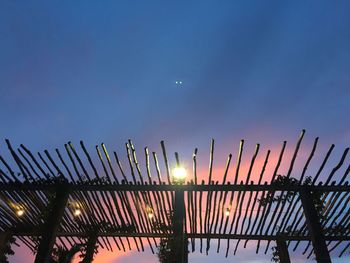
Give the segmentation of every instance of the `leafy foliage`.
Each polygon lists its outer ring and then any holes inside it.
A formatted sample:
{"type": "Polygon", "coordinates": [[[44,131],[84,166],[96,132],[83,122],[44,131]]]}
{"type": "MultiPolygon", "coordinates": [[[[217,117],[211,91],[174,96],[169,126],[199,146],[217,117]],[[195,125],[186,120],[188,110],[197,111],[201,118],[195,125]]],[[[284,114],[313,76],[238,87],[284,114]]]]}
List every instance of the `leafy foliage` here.
{"type": "Polygon", "coordinates": [[[162,238],[159,245],[157,254],[160,263],[169,263],[173,262],[175,263],[176,261],[174,250],[175,242],[174,238],[170,237],[171,238],[162,238]]]}
{"type": "MultiPolygon", "coordinates": [[[[174,251],[175,241],[173,237],[170,237],[166,238],[161,238],[157,253],[158,258],[160,263],[169,263],[176,262],[175,254],[174,251]]],[[[168,215],[167,213],[168,221],[169,223],[170,221],[170,225],[167,225],[163,223],[156,224],[154,227],[159,230],[165,232],[172,229],[173,227],[173,213],[169,213],[168,215]]]]}
{"type": "MultiPolygon", "coordinates": [[[[275,196],[275,192],[270,191],[265,198],[261,198],[259,201],[262,206],[270,205],[275,202],[292,202],[294,196],[293,191],[283,191],[279,195],[275,196]]],[[[312,193],[312,199],[316,210],[320,220],[326,220],[324,213],[325,205],[323,198],[325,193],[322,192],[316,191],[312,193]]],[[[300,183],[296,178],[284,176],[285,175],[277,175],[277,179],[272,182],[272,185],[281,186],[292,186],[299,185],[300,183]]],[[[271,261],[276,263],[280,263],[278,248],[279,247],[275,246],[271,248],[272,250],[272,256],[271,261]]],[[[313,184],[312,177],[306,177],[302,183],[305,186],[309,186],[313,184]]],[[[291,226],[286,227],[284,232],[290,234],[295,234],[299,232],[298,230],[292,232],[291,226]]],[[[279,233],[279,226],[277,226],[277,230],[279,233]]]]}
{"type": "Polygon", "coordinates": [[[81,251],[81,245],[75,245],[68,250],[61,246],[58,246],[53,249],[51,261],[50,263],[71,263],[73,259],[75,254],[81,251]]]}
{"type": "MultiPolygon", "coordinates": [[[[293,192],[291,191],[287,191],[286,193],[282,192],[282,193],[276,196],[275,197],[275,192],[269,192],[267,196],[258,200],[262,206],[265,206],[274,202],[280,202],[278,201],[287,202],[291,202],[292,200],[293,192]]],[[[324,193],[318,191],[312,193],[313,201],[314,204],[317,212],[321,220],[325,219],[323,213],[325,205],[323,199],[324,193]]],[[[285,175],[277,175],[277,177],[272,183],[272,185],[279,186],[294,186],[299,184],[299,182],[296,178],[284,176],[285,175]]],[[[306,177],[301,185],[308,186],[312,185],[312,177],[306,177]]]]}
{"type": "MultiPolygon", "coordinates": [[[[274,194],[276,193],[272,192],[269,192],[265,198],[260,198],[262,199],[258,200],[262,206],[265,206],[274,202],[278,202],[280,201],[287,202],[291,202],[292,194],[291,196],[290,192],[284,193],[280,193],[282,194],[275,196],[274,194]]],[[[287,186],[287,185],[291,186],[296,185],[298,184],[298,180],[292,177],[287,178],[289,177],[282,175],[277,175],[276,179],[271,183],[271,185],[278,186],[287,186]]]]}
{"type": "Polygon", "coordinates": [[[0,251],[0,262],[3,263],[9,263],[8,258],[8,256],[13,255],[14,255],[14,252],[11,247],[12,247],[12,244],[15,243],[16,239],[13,237],[9,237],[7,241],[5,247],[4,245],[3,251],[0,251]]]}
{"type": "Polygon", "coordinates": [[[79,257],[83,259],[79,262],[82,263],[89,262],[86,256],[87,255],[88,247],[92,245],[94,245],[94,254],[97,254],[98,252],[98,244],[93,244],[89,243],[92,241],[88,240],[85,244],[81,246],[81,253],[79,257]]]}
{"type": "Polygon", "coordinates": [[[271,248],[272,252],[272,256],[271,261],[276,263],[280,263],[281,262],[279,256],[278,248],[277,246],[274,246],[271,248]]]}

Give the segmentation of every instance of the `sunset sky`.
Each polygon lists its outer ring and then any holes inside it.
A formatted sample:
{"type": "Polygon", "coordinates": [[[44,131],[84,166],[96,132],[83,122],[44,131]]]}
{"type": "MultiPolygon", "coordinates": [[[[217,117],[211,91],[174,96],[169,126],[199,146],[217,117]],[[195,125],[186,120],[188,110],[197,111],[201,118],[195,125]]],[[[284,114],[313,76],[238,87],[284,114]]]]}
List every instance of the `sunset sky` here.
{"type": "MultiPolygon", "coordinates": [[[[140,151],[146,146],[160,153],[160,141],[165,139],[169,152],[178,152],[185,164],[190,165],[193,148],[198,147],[204,180],[208,161],[210,139],[216,138],[215,176],[219,180],[228,153],[236,154],[240,138],[247,141],[247,162],[253,152],[254,143],[261,143],[263,150],[271,149],[277,155],[282,142],[287,139],[290,153],[302,129],[306,129],[305,146],[302,151],[308,152],[314,138],[320,136],[320,154],[324,153],[331,143],[336,144],[336,157],[350,143],[350,1],[311,1],[307,0],[281,1],[203,1],[75,1],[69,0],[40,1],[0,0],[0,139],[9,138],[15,146],[23,143],[34,151],[53,150],[69,141],[78,144],[81,139],[93,150],[94,145],[103,142],[112,149],[122,153],[127,140],[132,139],[140,151]]],[[[270,255],[256,254],[253,246],[227,258],[213,250],[210,255],[190,254],[190,262],[230,262],[234,260],[255,263],[270,261],[270,255]]],[[[156,257],[149,252],[141,253],[133,252],[123,253],[102,251],[96,258],[96,263],[129,262],[157,262],[156,257]]],[[[28,250],[22,247],[10,261],[16,263],[32,262],[28,250]]],[[[302,253],[292,253],[293,262],[304,262],[304,257],[294,256],[302,253]]],[[[1,143],[0,152],[7,156],[5,143],[1,143]]],[[[349,262],[349,256],[334,262],[349,262]]]]}

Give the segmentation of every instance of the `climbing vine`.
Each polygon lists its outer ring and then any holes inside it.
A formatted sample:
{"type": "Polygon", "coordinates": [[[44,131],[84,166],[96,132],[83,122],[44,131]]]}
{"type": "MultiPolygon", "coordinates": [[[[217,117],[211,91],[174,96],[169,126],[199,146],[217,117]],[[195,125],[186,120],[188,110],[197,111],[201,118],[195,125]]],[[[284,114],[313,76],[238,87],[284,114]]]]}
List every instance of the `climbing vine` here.
{"type": "MultiPolygon", "coordinates": [[[[282,191],[280,194],[275,196],[275,192],[269,192],[267,196],[258,200],[262,206],[270,205],[275,202],[287,202],[291,203],[294,199],[294,191],[282,191]]],[[[315,208],[320,220],[325,220],[326,216],[324,213],[325,206],[324,193],[317,191],[312,193],[312,198],[315,208]]],[[[299,185],[300,183],[296,178],[284,176],[285,175],[277,175],[276,179],[270,184],[277,186],[292,186],[299,185]]],[[[271,261],[277,263],[281,262],[280,261],[278,247],[276,245],[271,248],[272,252],[272,256],[271,261]]],[[[313,184],[312,177],[306,177],[302,183],[305,186],[309,186],[313,184]]],[[[291,226],[285,227],[284,234],[292,234],[291,231],[292,231],[291,226]]],[[[280,226],[276,226],[278,232],[280,226]]]]}
{"type": "MultiPolygon", "coordinates": [[[[175,241],[173,237],[168,237],[166,238],[161,238],[160,243],[157,249],[157,253],[158,259],[160,263],[169,263],[176,262],[175,254],[174,251],[175,241]]],[[[161,231],[166,232],[173,229],[173,213],[168,213],[167,215],[168,221],[170,223],[169,225],[162,223],[157,224],[156,223],[155,228],[161,231]]]]}

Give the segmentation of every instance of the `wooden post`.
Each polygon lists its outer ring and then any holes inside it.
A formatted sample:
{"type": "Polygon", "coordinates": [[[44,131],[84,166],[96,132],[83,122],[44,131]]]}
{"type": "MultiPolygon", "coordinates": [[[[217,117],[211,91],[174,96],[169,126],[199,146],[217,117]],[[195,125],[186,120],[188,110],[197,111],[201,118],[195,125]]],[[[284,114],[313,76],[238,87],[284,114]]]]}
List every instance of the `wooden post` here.
{"type": "Polygon", "coordinates": [[[5,250],[8,242],[11,237],[11,233],[8,231],[3,231],[1,232],[0,233],[0,257],[5,254],[5,250]]]}
{"type": "Polygon", "coordinates": [[[291,263],[290,259],[287,245],[285,239],[284,240],[282,236],[276,239],[277,249],[278,255],[281,263],[291,263]]]}
{"type": "Polygon", "coordinates": [[[51,257],[52,250],[54,245],[57,231],[59,227],[62,216],[63,216],[68,199],[69,195],[69,191],[67,187],[63,188],[64,187],[59,187],[56,192],[56,196],[53,202],[52,210],[51,210],[46,222],[45,221],[40,243],[36,256],[35,263],[48,263],[51,257]]]}
{"type": "Polygon", "coordinates": [[[175,196],[173,208],[174,208],[173,223],[174,246],[174,248],[175,260],[179,263],[183,263],[185,262],[185,258],[184,254],[185,250],[184,239],[184,213],[185,209],[184,198],[184,191],[181,189],[176,189],[175,192],[175,196]]]}
{"type": "Polygon", "coordinates": [[[90,236],[86,245],[87,245],[86,249],[86,253],[84,258],[82,262],[83,263],[89,263],[93,262],[94,252],[95,254],[95,248],[97,241],[97,235],[94,234],[90,236]]]}
{"type": "Polygon", "coordinates": [[[188,263],[188,238],[186,238],[188,237],[184,238],[184,263],[188,263]]]}
{"type": "Polygon", "coordinates": [[[306,220],[306,222],[316,256],[316,261],[319,263],[331,263],[330,257],[324,237],[322,229],[317,211],[314,206],[313,197],[310,191],[305,189],[300,192],[300,196],[306,220]]]}

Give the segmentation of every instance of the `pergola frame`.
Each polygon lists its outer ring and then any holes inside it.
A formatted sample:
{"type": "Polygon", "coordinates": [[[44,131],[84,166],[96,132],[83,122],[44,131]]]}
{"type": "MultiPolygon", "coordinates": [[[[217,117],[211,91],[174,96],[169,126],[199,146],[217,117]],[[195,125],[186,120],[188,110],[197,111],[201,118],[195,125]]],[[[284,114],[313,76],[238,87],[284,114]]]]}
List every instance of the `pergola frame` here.
{"type": "MultiPolygon", "coordinates": [[[[347,180],[350,165],[342,172],[341,168],[346,160],[349,149],[345,150],[339,161],[325,178],[326,182],[317,182],[332,152],[334,145],[330,147],[320,167],[309,184],[304,184],[305,174],[316,149],[318,138],[316,138],[312,149],[298,180],[289,181],[304,133],[303,131],[298,141],[286,175],[287,183],[278,183],[278,170],[281,164],[286,144],[284,142],[270,182],[263,182],[264,173],[270,152],[268,151],[257,182],[250,181],[253,166],[259,151],[259,144],[255,149],[245,181],[239,181],[239,168],[241,163],[244,141],[240,143],[234,179],[231,183],[227,180],[232,154],[228,158],[222,182],[212,180],[214,149],[214,140],[211,144],[208,182],[203,181],[199,183],[197,177],[197,149],[193,156],[193,179],[180,185],[172,184],[170,166],[165,148],[164,142],[161,142],[166,180],[164,182],[156,153],[152,152],[158,181],[152,179],[150,164],[150,157],[147,147],[145,150],[147,178],[142,173],[133,144],[130,140],[126,145],[131,178],[127,177],[118,155],[114,152],[116,166],[113,163],[104,144],[95,147],[102,171],[98,168],[82,142],[81,146],[90,167],[88,169],[71,143],[65,145],[68,161],[65,161],[60,151],[56,149],[56,161],[48,151],[44,151],[45,157],[39,153],[37,158],[23,145],[15,151],[8,140],[6,142],[19,172],[15,172],[4,158],[0,156],[0,211],[1,215],[0,229],[3,233],[1,237],[18,236],[29,248],[37,250],[36,262],[48,262],[53,247],[56,243],[68,248],[73,244],[90,244],[84,262],[92,262],[95,244],[112,249],[111,238],[119,250],[126,250],[132,241],[138,250],[143,252],[145,239],[153,252],[159,238],[172,238],[180,242],[175,242],[174,252],[177,258],[187,263],[187,252],[186,239],[194,252],[196,245],[195,240],[200,239],[200,252],[206,240],[206,254],[211,249],[211,239],[218,239],[217,251],[220,251],[221,240],[227,240],[226,257],[230,249],[230,240],[237,240],[234,255],[241,241],[245,241],[244,248],[249,240],[257,240],[257,254],[262,240],[267,242],[265,254],[272,242],[276,242],[281,262],[290,262],[288,251],[291,241],[296,241],[295,250],[301,241],[309,241],[303,253],[315,254],[317,262],[331,262],[329,252],[344,243],[340,256],[350,249],[350,212],[348,206],[350,188],[347,180]],[[322,197],[322,201],[325,205],[322,211],[318,211],[313,202],[315,194],[322,197]],[[74,217],[74,201],[83,210],[81,216],[74,217]],[[15,216],[19,204],[25,211],[24,216],[15,216]],[[43,210],[47,212],[46,218],[39,218],[43,210]],[[261,201],[268,197],[270,201],[265,204],[261,201]],[[119,179],[115,167],[119,169],[119,179]]],[[[0,238],[0,247],[6,243],[6,238],[0,238]]]]}

